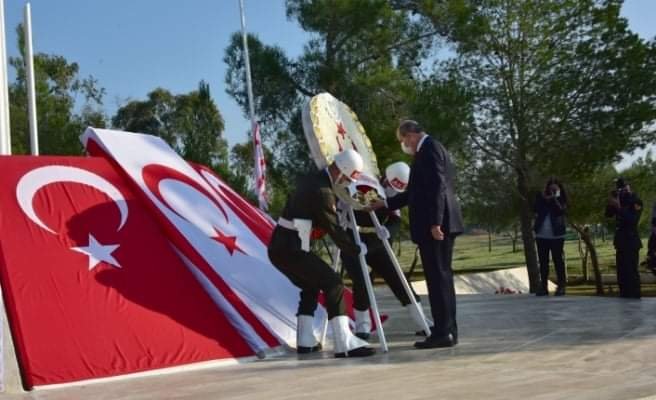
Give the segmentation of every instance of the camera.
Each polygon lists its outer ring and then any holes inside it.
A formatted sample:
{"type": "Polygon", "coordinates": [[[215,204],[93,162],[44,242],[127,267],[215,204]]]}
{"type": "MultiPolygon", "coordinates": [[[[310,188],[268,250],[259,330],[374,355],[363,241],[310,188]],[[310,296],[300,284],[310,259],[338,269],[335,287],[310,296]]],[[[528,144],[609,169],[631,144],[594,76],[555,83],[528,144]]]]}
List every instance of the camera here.
{"type": "Polygon", "coordinates": [[[616,189],[612,191],[611,192],[612,196],[615,197],[619,197],[619,196],[627,191],[627,184],[625,180],[621,177],[615,180],[615,185],[616,189]]]}

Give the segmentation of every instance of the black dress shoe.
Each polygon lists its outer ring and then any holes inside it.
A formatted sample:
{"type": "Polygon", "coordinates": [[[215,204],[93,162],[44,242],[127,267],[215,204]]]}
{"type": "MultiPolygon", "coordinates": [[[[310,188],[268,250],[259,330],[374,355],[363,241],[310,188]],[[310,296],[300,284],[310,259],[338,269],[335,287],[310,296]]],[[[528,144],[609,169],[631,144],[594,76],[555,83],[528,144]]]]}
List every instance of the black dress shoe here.
{"type": "Polygon", "coordinates": [[[535,294],[537,296],[548,296],[549,294],[547,289],[541,288],[542,289],[538,289],[535,294]]]}
{"type": "Polygon", "coordinates": [[[338,353],[334,354],[335,358],[358,357],[365,357],[374,355],[376,351],[374,348],[364,346],[362,347],[356,348],[346,352],[338,353]]]}
{"type": "Polygon", "coordinates": [[[355,335],[356,336],[361,339],[367,341],[369,340],[370,336],[370,334],[365,332],[356,332],[355,335]]]}
{"type": "Polygon", "coordinates": [[[565,286],[558,286],[556,291],[554,295],[557,296],[563,296],[567,293],[566,292],[565,286]]]}
{"type": "Polygon", "coordinates": [[[421,342],[415,342],[414,347],[418,349],[422,349],[441,348],[451,347],[455,346],[458,342],[457,338],[452,335],[453,334],[449,334],[445,336],[439,336],[432,335],[425,340],[421,342]]]}
{"type": "Polygon", "coordinates": [[[317,343],[317,345],[312,347],[300,346],[297,347],[297,354],[306,354],[321,351],[322,347],[321,343],[317,343]]]}

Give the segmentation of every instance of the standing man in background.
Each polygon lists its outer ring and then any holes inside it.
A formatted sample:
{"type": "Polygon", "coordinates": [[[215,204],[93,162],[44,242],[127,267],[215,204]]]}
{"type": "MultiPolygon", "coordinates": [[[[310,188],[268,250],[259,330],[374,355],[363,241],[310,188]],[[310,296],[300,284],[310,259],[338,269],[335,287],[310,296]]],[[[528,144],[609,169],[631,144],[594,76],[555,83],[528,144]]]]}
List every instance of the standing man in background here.
{"type": "Polygon", "coordinates": [[[452,266],[452,257],[455,238],[464,231],[463,217],[455,194],[455,169],[448,152],[441,143],[427,135],[417,121],[407,120],[401,123],[397,130],[397,136],[403,152],[414,157],[411,169],[408,187],[406,191],[383,202],[374,203],[373,208],[381,208],[386,206],[393,211],[407,205],[409,209],[410,228],[412,241],[418,245],[427,284],[432,314],[435,323],[432,333],[424,341],[415,343],[416,348],[423,349],[455,346],[458,342],[458,330],[456,320],[456,302],[452,266]]]}
{"type": "Polygon", "coordinates": [[[616,222],[614,240],[614,246],[616,250],[616,260],[617,280],[621,298],[641,298],[640,277],[638,270],[639,258],[639,252],[642,245],[638,229],[643,203],[636,193],[632,192],[627,182],[622,178],[617,178],[616,183],[616,189],[611,192],[606,209],[606,217],[615,217],[616,222]]]}

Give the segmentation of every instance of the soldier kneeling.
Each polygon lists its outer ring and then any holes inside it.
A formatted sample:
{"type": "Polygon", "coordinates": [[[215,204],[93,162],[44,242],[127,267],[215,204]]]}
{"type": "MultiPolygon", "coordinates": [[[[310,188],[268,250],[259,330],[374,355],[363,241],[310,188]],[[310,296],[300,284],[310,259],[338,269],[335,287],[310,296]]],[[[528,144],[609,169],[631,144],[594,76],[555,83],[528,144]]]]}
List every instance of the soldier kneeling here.
{"type": "Polygon", "coordinates": [[[323,170],[304,177],[299,183],[294,193],[289,196],[285,207],[274,231],[268,250],[268,254],[272,264],[301,289],[297,325],[297,353],[307,353],[321,350],[321,345],[313,335],[313,316],[316,309],[319,291],[324,293],[327,311],[333,332],[335,344],[335,357],[361,357],[374,355],[375,350],[369,347],[367,342],[353,335],[349,327],[349,318],[346,314],[344,298],[344,285],[339,275],[318,256],[310,252],[310,235],[313,228],[320,228],[329,235],[344,254],[357,256],[361,253],[366,254],[366,245],[358,248],[339,225],[336,209],[335,188],[348,185],[359,176],[363,168],[363,161],[358,153],[350,149],[337,154],[333,163],[323,170]]]}

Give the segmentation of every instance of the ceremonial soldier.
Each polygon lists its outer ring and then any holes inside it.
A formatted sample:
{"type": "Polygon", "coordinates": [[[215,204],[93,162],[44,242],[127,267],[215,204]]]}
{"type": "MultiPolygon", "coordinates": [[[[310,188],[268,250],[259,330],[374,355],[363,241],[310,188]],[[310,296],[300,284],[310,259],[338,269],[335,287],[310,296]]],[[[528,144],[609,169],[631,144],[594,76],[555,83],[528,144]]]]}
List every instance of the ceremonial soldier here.
{"type": "MultiPolygon", "coordinates": [[[[367,249],[366,262],[371,268],[374,274],[381,276],[390,288],[395,296],[408,311],[419,330],[423,332],[423,323],[424,317],[417,308],[413,307],[393,263],[380,238],[386,238],[390,240],[399,233],[401,223],[400,212],[380,208],[376,213],[382,229],[377,231],[374,223],[368,213],[364,211],[355,211],[355,217],[362,241],[366,244],[367,249]]],[[[361,266],[358,257],[342,254],[342,262],[353,283],[353,303],[355,315],[355,334],[362,339],[368,339],[371,331],[371,320],[369,312],[370,303],[361,266]]],[[[411,168],[405,162],[398,162],[389,165],[381,184],[385,190],[387,199],[405,191],[407,187],[411,168]]],[[[413,293],[417,302],[419,302],[419,297],[413,293]]],[[[353,235],[350,229],[348,235],[353,235]]]]}
{"type": "Polygon", "coordinates": [[[289,196],[285,207],[273,233],[268,252],[271,263],[301,289],[297,318],[297,353],[307,353],[320,350],[321,346],[315,338],[313,330],[313,316],[317,306],[319,291],[323,291],[329,320],[333,331],[335,346],[335,357],[360,357],[373,355],[375,351],[365,342],[351,333],[344,300],[344,285],[339,275],[318,256],[310,252],[310,236],[313,228],[319,228],[329,235],[344,254],[355,257],[361,253],[366,254],[366,246],[357,247],[339,224],[336,209],[335,190],[339,187],[345,187],[358,178],[363,168],[362,156],[350,149],[337,154],[333,163],[323,170],[305,177],[299,183],[294,193],[289,196]]]}
{"type": "Polygon", "coordinates": [[[616,250],[616,261],[617,279],[621,298],[641,298],[640,277],[638,270],[639,258],[639,252],[642,245],[638,230],[638,225],[642,210],[643,202],[623,179],[619,178],[616,182],[616,189],[611,192],[606,209],[606,217],[615,217],[616,223],[614,239],[614,246],[616,250]]]}

